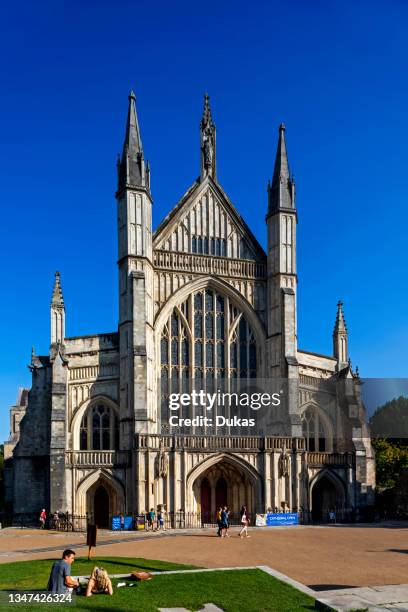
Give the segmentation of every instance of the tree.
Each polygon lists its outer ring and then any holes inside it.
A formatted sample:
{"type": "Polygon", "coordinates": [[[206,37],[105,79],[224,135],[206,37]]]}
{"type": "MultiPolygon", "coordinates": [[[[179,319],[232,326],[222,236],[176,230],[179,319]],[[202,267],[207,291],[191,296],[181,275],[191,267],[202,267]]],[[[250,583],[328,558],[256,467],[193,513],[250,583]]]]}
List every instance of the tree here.
{"type": "Polygon", "coordinates": [[[408,447],[399,445],[399,444],[385,439],[375,438],[372,442],[376,455],[376,475],[377,489],[380,491],[394,488],[400,476],[405,468],[408,468],[408,447]]]}
{"type": "Polygon", "coordinates": [[[373,437],[384,438],[390,438],[408,441],[408,397],[401,396],[386,403],[382,406],[378,407],[374,414],[370,417],[370,426],[373,437]]]}

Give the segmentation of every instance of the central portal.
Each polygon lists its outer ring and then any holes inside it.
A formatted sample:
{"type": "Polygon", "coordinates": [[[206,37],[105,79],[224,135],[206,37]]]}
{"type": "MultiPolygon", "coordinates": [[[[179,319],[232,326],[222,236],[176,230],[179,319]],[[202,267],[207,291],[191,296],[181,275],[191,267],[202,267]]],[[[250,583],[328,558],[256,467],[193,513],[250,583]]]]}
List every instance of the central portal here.
{"type": "Polygon", "coordinates": [[[221,460],[202,472],[195,480],[193,484],[194,510],[200,513],[202,524],[216,522],[216,514],[219,508],[225,506],[229,507],[231,519],[238,519],[240,509],[243,505],[247,506],[249,512],[255,512],[255,494],[254,485],[246,470],[231,462],[221,460]]]}
{"type": "Polygon", "coordinates": [[[216,489],[215,494],[216,492],[216,507],[217,511],[220,507],[228,506],[227,485],[227,481],[222,477],[217,480],[216,489]]]}
{"type": "Polygon", "coordinates": [[[108,493],[103,485],[100,485],[96,490],[94,496],[94,517],[95,523],[98,528],[109,528],[109,497],[108,493]]]}

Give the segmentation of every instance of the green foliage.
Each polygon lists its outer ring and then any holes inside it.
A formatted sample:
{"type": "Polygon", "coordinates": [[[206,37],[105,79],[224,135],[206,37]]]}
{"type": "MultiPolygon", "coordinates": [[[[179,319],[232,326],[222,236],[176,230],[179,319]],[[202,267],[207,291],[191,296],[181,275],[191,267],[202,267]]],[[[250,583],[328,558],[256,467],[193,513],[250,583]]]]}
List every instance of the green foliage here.
{"type": "Polygon", "coordinates": [[[376,454],[376,471],[377,489],[381,490],[394,488],[404,468],[408,468],[408,447],[380,438],[371,440],[376,454]]]}
{"type": "MultiPolygon", "coordinates": [[[[133,587],[116,588],[117,580],[113,579],[114,592],[113,596],[96,595],[88,599],[79,595],[74,605],[68,607],[73,610],[91,610],[97,608],[118,612],[139,610],[145,612],[156,612],[159,607],[184,607],[191,610],[200,610],[205,603],[213,603],[226,612],[240,612],[244,610],[262,612],[286,612],[314,610],[314,600],[291,586],[281,582],[258,569],[238,570],[220,571],[186,574],[158,575],[148,582],[134,583],[133,587]]],[[[28,580],[32,589],[44,587],[45,567],[47,579],[51,566],[51,560],[0,564],[0,588],[6,590],[13,584],[16,589],[29,589],[28,580]],[[40,568],[41,578],[37,575],[40,568]]],[[[96,559],[92,564],[97,563],[107,568],[113,573],[126,573],[129,567],[151,570],[159,564],[161,569],[170,569],[174,564],[143,559],[114,558],[96,559]]],[[[32,610],[49,610],[50,606],[33,605],[29,606],[18,605],[20,612],[32,610]]],[[[73,576],[86,561],[82,559],[74,562],[73,576]]],[[[13,609],[17,606],[2,605],[3,610],[13,609]]]]}
{"type": "Polygon", "coordinates": [[[401,439],[408,439],[408,397],[400,396],[379,407],[371,417],[369,421],[373,437],[401,439]]]}

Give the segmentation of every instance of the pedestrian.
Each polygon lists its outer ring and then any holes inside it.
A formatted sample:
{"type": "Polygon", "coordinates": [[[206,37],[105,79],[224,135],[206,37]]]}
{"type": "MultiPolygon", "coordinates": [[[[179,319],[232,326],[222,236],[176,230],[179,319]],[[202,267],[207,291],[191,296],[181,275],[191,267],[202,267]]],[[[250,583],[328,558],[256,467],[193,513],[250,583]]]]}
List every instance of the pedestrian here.
{"type": "Polygon", "coordinates": [[[160,508],[157,516],[158,520],[158,529],[160,530],[164,530],[164,508],[160,508]]]}
{"type": "Polygon", "coordinates": [[[151,508],[149,513],[148,514],[148,529],[154,531],[155,517],[156,519],[154,508],[151,508]]]}
{"type": "Polygon", "coordinates": [[[63,550],[62,559],[54,563],[52,567],[47,587],[47,591],[58,594],[64,594],[79,586],[79,581],[75,579],[71,578],[71,566],[75,559],[75,552],[70,549],[63,550]]]}
{"type": "Polygon", "coordinates": [[[123,531],[125,526],[124,525],[125,522],[123,513],[121,513],[120,516],[120,527],[121,531],[123,531]]]}
{"type": "Polygon", "coordinates": [[[90,522],[87,526],[87,534],[88,556],[88,561],[91,560],[92,556],[92,547],[96,547],[97,531],[97,526],[94,524],[90,524],[90,522]]]}
{"type": "Polygon", "coordinates": [[[229,537],[228,533],[229,523],[229,514],[227,506],[224,506],[221,513],[221,536],[222,538],[229,537]]]}
{"type": "Polygon", "coordinates": [[[44,530],[45,526],[47,516],[45,508],[43,508],[40,514],[39,523],[40,521],[40,528],[44,530]]]}
{"type": "Polygon", "coordinates": [[[221,537],[222,524],[221,517],[222,511],[222,507],[219,507],[218,512],[217,510],[216,520],[218,527],[217,536],[221,537]]]}
{"type": "Polygon", "coordinates": [[[239,533],[239,537],[242,538],[244,534],[246,538],[251,537],[248,535],[249,515],[246,506],[242,506],[240,513],[241,517],[241,523],[242,527],[240,532],[239,533]]]}

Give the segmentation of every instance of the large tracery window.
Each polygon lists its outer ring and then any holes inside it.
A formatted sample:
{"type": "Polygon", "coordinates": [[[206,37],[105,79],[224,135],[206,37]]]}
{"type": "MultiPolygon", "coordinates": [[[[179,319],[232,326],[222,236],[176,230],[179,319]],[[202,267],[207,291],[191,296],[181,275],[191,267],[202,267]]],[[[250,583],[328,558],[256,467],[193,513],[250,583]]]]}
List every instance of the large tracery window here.
{"type": "Polygon", "coordinates": [[[175,308],[163,328],[161,339],[161,370],[162,394],[166,395],[170,392],[188,391],[192,379],[207,383],[230,378],[241,379],[256,378],[257,366],[256,344],[253,332],[243,314],[228,298],[210,289],[206,289],[193,294],[179,306],[175,308]]]}
{"type": "Polygon", "coordinates": [[[317,451],[320,452],[324,452],[329,450],[329,444],[328,433],[325,428],[321,415],[319,413],[319,409],[315,406],[311,406],[306,409],[302,416],[302,431],[306,441],[306,449],[311,452],[317,451]]]}
{"type": "Polygon", "coordinates": [[[114,411],[109,407],[102,403],[98,403],[90,407],[86,412],[82,418],[80,428],[80,450],[113,450],[119,448],[119,432],[118,419],[114,411]]]}

